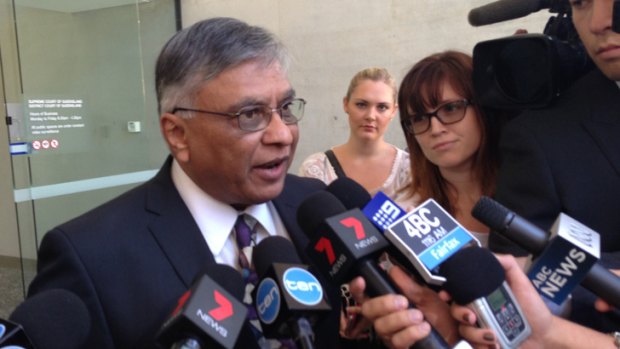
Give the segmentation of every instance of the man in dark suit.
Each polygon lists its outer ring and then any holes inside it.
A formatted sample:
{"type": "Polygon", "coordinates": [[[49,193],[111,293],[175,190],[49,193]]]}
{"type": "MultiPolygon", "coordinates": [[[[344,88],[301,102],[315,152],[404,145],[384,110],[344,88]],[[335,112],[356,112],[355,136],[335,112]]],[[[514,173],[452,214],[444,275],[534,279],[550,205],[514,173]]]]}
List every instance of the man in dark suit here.
{"type": "MultiPolygon", "coordinates": [[[[549,229],[560,212],[566,213],[601,234],[602,262],[612,269],[620,269],[620,35],[611,30],[613,0],[591,0],[587,1],[571,1],[573,22],[582,42],[597,68],[576,82],[550,108],[526,112],[513,120],[504,128],[500,144],[502,159],[496,195],[498,201],[544,229],[549,229]]],[[[613,313],[602,314],[595,311],[592,304],[596,297],[580,287],[573,295],[571,318],[580,323],[604,331],[620,329],[620,317],[613,313]]],[[[490,238],[490,248],[497,252],[526,256],[526,252],[508,243],[493,233],[490,238]]]]}
{"type": "MultiPolygon", "coordinates": [[[[298,121],[303,115],[304,101],[296,97],[287,75],[288,56],[282,44],[268,31],[230,18],[215,18],[197,23],[175,34],[162,49],[156,65],[156,86],[159,105],[161,130],[171,154],[159,172],[153,179],[85,214],[53,229],[46,234],[40,246],[37,275],[29,288],[29,296],[54,288],[69,289],[84,301],[90,313],[92,326],[85,348],[119,348],[152,347],[156,334],[192,281],[211,265],[221,263],[239,268],[233,226],[241,212],[250,215],[258,222],[257,241],[272,235],[284,236],[293,241],[302,259],[308,262],[303,250],[309,241],[296,223],[296,208],[306,196],[325,187],[320,181],[287,175],[298,139],[298,121]]],[[[317,347],[332,348],[338,341],[339,292],[328,289],[334,313],[315,328],[317,347]]],[[[237,342],[237,348],[257,348],[256,340],[247,323],[237,342]]]]}

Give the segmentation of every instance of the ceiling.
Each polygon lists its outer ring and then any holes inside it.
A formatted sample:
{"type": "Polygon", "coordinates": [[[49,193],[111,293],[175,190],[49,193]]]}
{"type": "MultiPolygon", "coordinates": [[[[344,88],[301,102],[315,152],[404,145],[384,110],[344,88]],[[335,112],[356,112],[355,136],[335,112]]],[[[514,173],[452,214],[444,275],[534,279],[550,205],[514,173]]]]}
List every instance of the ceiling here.
{"type": "Polygon", "coordinates": [[[15,0],[16,5],[54,11],[65,12],[71,13],[76,12],[86,11],[138,3],[150,2],[153,0],[15,0]]]}

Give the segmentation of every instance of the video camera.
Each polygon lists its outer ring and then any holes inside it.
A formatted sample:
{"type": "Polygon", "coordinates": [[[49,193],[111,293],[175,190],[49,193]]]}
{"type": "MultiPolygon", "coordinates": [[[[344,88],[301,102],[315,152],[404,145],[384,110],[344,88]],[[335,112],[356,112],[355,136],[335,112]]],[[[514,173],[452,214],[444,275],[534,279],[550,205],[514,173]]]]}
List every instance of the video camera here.
{"type": "MultiPolygon", "coordinates": [[[[546,8],[555,16],[550,17],[542,34],[522,34],[481,42],[475,45],[473,53],[473,82],[481,105],[498,109],[514,111],[546,107],[571,83],[594,67],[592,62],[582,44],[572,23],[569,0],[500,0],[471,10],[468,19],[471,25],[478,26],[496,23],[525,16],[546,8]]],[[[614,0],[613,30],[620,33],[620,0],[614,0]]]]}

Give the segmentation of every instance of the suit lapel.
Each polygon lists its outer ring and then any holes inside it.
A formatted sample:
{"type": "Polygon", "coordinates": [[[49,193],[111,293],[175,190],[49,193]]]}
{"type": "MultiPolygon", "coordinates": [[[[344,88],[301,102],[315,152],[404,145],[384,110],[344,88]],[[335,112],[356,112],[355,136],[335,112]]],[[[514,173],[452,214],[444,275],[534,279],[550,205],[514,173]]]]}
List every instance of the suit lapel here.
{"type": "Polygon", "coordinates": [[[204,268],[209,264],[214,264],[215,260],[191,214],[174,186],[171,177],[171,165],[172,161],[171,156],[151,183],[147,196],[147,209],[155,216],[149,225],[150,231],[179,277],[188,289],[199,274],[204,272],[204,268]]]}
{"type": "Polygon", "coordinates": [[[309,244],[309,239],[299,226],[297,222],[297,208],[303,199],[299,194],[295,185],[291,181],[291,176],[289,175],[286,180],[284,188],[281,194],[273,200],[274,205],[276,208],[289,235],[291,240],[295,246],[298,254],[302,259],[302,260],[307,262],[309,259],[305,251],[305,247],[309,244]]]}
{"type": "Polygon", "coordinates": [[[589,106],[590,118],[585,118],[582,124],[588,133],[596,143],[602,153],[609,161],[611,165],[620,177],[620,90],[615,82],[611,81],[600,73],[598,77],[595,81],[597,85],[591,89],[592,95],[589,106]]]}

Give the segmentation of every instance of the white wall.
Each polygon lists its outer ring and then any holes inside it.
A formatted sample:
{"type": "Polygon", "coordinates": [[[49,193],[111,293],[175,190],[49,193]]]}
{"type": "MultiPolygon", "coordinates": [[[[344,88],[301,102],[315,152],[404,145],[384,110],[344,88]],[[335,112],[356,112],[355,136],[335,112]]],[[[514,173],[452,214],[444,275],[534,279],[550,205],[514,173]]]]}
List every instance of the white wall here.
{"type": "MultiPolygon", "coordinates": [[[[467,14],[473,8],[486,4],[489,0],[253,0],[182,0],[183,26],[188,26],[202,19],[219,16],[228,16],[238,18],[251,24],[265,27],[278,35],[290,49],[295,59],[291,68],[290,77],[298,95],[308,101],[305,118],[301,123],[301,137],[295,161],[289,172],[296,173],[300,162],[310,153],[323,150],[346,141],[348,137],[348,122],[342,108],[342,100],[350,79],[358,70],[371,66],[382,66],[388,69],[399,82],[407,71],[415,62],[429,54],[448,49],[455,49],[470,53],[477,42],[512,35],[517,28],[527,29],[530,33],[540,33],[551,14],[545,10],[520,19],[482,27],[471,27],[467,21],[467,14]]],[[[396,117],[386,136],[387,140],[401,147],[406,145],[396,117]]]]}

